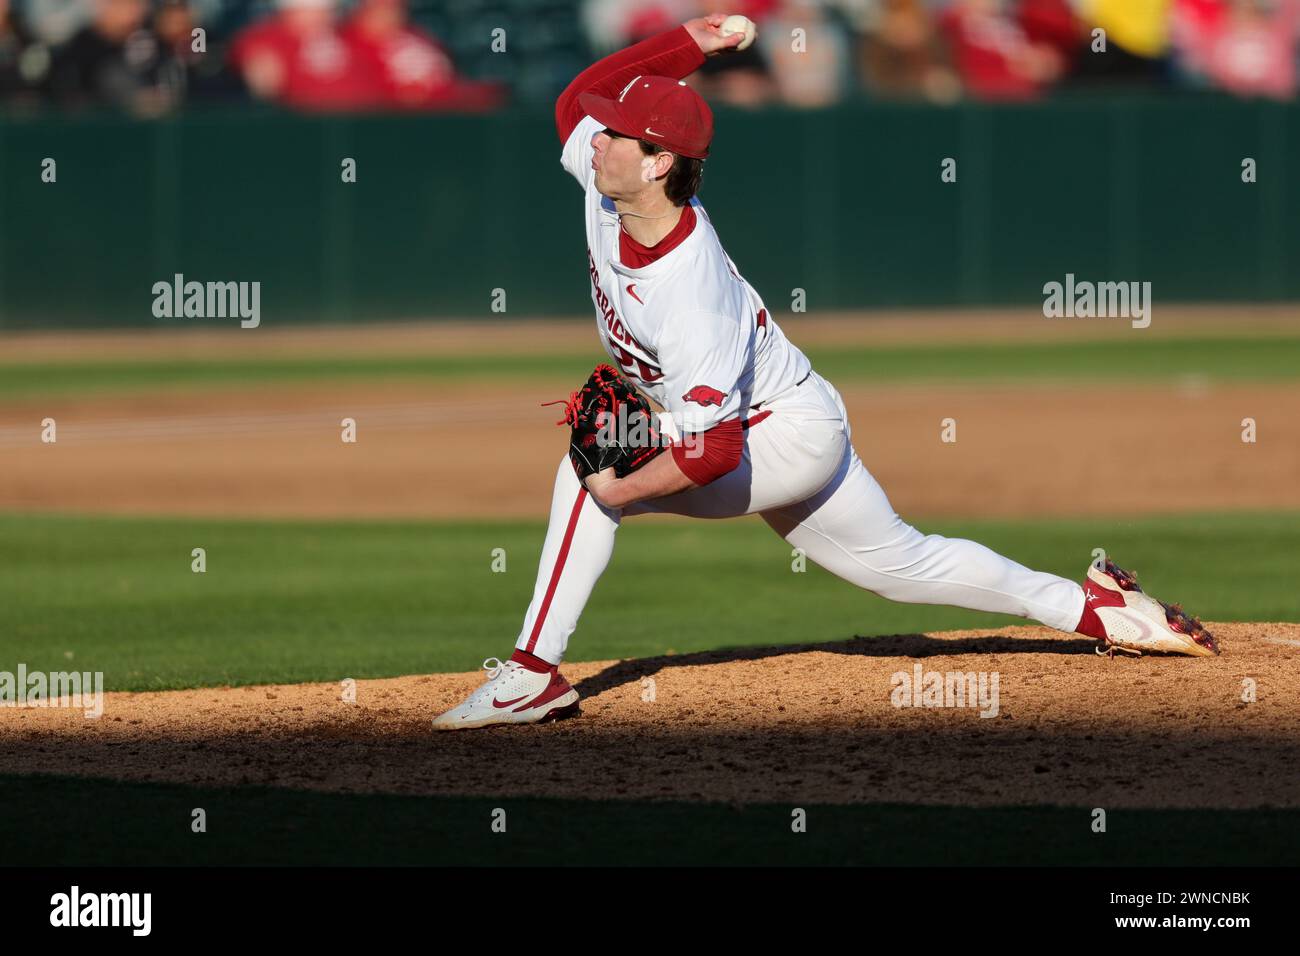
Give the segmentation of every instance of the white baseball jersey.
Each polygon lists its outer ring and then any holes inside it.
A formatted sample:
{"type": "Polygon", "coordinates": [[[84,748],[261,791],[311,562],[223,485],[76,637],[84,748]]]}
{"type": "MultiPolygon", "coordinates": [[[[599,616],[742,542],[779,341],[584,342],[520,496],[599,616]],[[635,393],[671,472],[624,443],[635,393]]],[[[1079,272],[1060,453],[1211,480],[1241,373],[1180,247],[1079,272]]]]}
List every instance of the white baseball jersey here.
{"type": "Polygon", "coordinates": [[[602,125],[587,116],[565,144],[562,163],[585,186],[590,270],[600,333],[610,355],[628,377],[667,410],[679,427],[696,432],[763,402],[768,416],[746,431],[743,455],[738,467],[706,484],[618,509],[606,508],[588,493],[565,454],[557,466],[550,519],[532,599],[515,646],[519,651],[558,665],[594,587],[612,555],[617,528],[625,515],[664,513],[715,519],[758,513],[785,541],[825,568],[860,587],[897,601],[940,604],[1026,616],[1067,632],[1080,623],[1085,598],[1081,586],[1055,575],[1031,570],[973,541],[924,534],[903,522],[854,449],[843,400],[834,386],[816,374],[770,319],[761,325],[762,300],[734,268],[697,200],[691,200],[698,220],[691,236],[648,267],[630,270],[617,262],[620,228],[611,203],[595,191],[590,140],[602,125]]]}
{"type": "Polygon", "coordinates": [[[788,341],[767,311],[758,293],[740,274],[724,250],[698,198],[690,200],[698,221],[687,239],[645,268],[629,268],[618,262],[620,225],[614,203],[596,190],[591,139],[605,127],[589,115],[579,122],[563,147],[561,165],[584,186],[589,271],[599,334],[608,354],[626,377],[670,414],[680,431],[700,432],[734,416],[746,417],[749,409],[788,390],[810,373],[810,361],[788,341]]]}

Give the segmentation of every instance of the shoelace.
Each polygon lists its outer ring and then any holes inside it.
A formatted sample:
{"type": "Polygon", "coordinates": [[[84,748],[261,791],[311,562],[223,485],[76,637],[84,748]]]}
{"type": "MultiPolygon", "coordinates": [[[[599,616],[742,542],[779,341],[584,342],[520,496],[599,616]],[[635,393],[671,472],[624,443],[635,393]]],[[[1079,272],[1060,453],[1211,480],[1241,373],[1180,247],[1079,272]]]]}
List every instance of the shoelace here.
{"type": "Polygon", "coordinates": [[[496,680],[504,671],[506,665],[498,659],[494,657],[490,657],[484,660],[482,666],[488,673],[488,681],[496,680]]]}

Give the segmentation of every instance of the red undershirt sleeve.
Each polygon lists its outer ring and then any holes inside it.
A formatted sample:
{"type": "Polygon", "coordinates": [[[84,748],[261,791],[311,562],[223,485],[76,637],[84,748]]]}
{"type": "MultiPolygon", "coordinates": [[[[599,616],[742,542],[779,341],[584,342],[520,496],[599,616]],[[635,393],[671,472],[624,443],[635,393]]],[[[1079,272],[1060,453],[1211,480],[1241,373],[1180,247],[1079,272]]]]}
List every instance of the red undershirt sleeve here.
{"type": "Polygon", "coordinates": [[[744,442],[744,430],[738,417],[721,422],[704,432],[692,433],[690,440],[672,446],[671,451],[674,460],[680,470],[696,485],[706,485],[735,469],[742,459],[744,442]]]}
{"type": "Polygon", "coordinates": [[[683,25],[649,38],[608,56],[589,67],[575,78],[560,96],[556,106],[556,122],[560,140],[565,143],[585,114],[579,103],[581,93],[592,92],[609,97],[617,96],[624,86],[638,75],[658,75],[681,79],[698,69],[705,61],[705,55],[683,25]]]}

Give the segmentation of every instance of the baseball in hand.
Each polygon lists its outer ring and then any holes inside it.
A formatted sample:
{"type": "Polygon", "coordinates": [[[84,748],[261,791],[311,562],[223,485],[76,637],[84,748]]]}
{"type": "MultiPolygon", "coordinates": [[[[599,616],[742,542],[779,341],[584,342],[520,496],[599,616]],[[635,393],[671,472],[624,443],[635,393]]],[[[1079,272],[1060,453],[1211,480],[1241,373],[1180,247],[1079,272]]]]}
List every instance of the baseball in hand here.
{"type": "Polygon", "coordinates": [[[723,37],[743,33],[745,38],[733,49],[743,50],[749,47],[754,41],[756,34],[756,28],[754,22],[742,15],[729,15],[720,26],[720,32],[723,37]]]}

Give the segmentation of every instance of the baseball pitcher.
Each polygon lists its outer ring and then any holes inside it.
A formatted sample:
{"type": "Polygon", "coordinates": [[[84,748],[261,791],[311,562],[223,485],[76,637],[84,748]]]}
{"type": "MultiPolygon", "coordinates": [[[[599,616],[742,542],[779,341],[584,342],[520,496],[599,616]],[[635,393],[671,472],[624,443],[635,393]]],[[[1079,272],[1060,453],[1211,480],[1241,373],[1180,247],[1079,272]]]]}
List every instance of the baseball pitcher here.
{"type": "Polygon", "coordinates": [[[759,513],[774,531],[822,567],[862,588],[896,601],[944,605],[1016,615],[1099,640],[1098,650],[1214,656],[1219,646],[1195,618],[1144,593],[1131,575],[1109,561],[1089,567],[1083,584],[1029,569],[972,541],[923,534],[902,520],[853,448],[845,407],[838,392],[785,336],[755,288],[738,272],[696,194],[713,134],[713,116],[707,103],[681,80],[711,57],[753,42],[753,24],[717,14],[696,19],[616,53],[583,71],[559,98],[555,112],[563,167],[583,188],[588,270],[598,334],[610,359],[567,404],[565,420],[573,426],[571,447],[557,468],[549,523],[533,595],[509,661],[487,660],[488,678],[466,701],[434,720],[437,729],[464,729],[504,723],[531,723],[575,714],[579,696],[557,670],[586,602],[610,558],[622,518],[654,512],[718,519],[759,513]],[[654,416],[651,452],[596,432],[598,424],[644,414],[654,416]],[[643,395],[664,411],[652,412],[643,395]]]}

